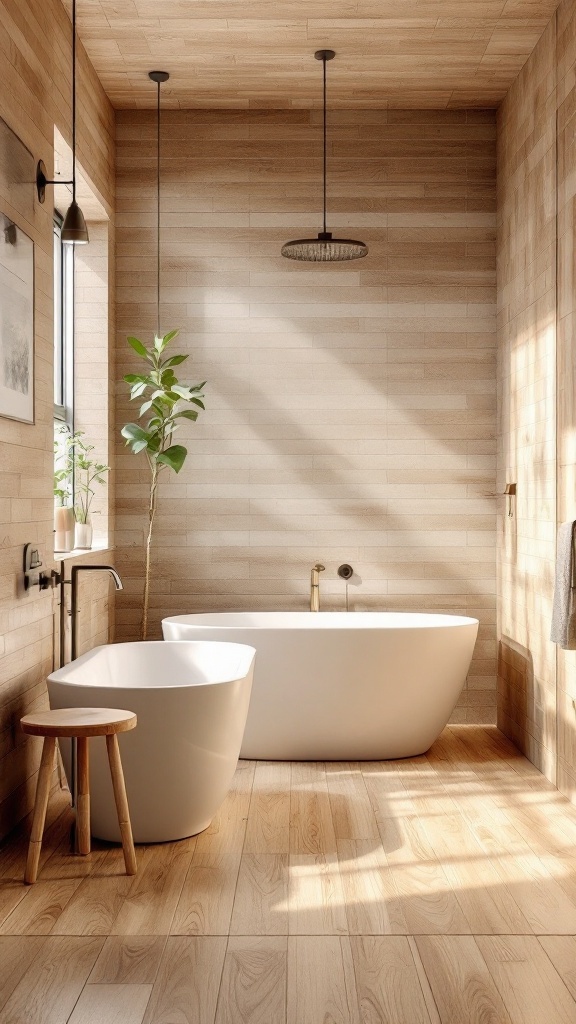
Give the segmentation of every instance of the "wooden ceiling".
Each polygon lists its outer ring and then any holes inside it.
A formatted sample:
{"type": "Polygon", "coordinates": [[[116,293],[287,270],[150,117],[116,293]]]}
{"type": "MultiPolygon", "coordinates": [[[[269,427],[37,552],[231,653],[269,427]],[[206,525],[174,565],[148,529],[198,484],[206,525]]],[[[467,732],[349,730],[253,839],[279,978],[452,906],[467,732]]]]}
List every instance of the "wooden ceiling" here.
{"type": "Polygon", "coordinates": [[[172,107],[275,108],[307,108],[321,105],[321,66],[312,58],[315,49],[330,47],[338,52],[329,69],[329,102],[332,107],[368,108],[399,107],[497,107],[528,57],[558,5],[558,0],[78,0],[78,32],[114,107],[152,107],[155,102],[155,88],[146,76],[154,68],[170,71],[171,79],[163,88],[164,104],[172,107]]]}

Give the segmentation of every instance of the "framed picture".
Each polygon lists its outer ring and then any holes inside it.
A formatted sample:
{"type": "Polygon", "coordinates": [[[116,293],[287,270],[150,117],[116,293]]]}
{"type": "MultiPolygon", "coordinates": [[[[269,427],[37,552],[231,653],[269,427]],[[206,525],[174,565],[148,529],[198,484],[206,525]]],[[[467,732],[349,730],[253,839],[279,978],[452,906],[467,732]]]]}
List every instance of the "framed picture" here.
{"type": "Polygon", "coordinates": [[[0,214],[0,415],[29,423],[34,423],[34,246],[32,240],[5,215],[0,214]]]}

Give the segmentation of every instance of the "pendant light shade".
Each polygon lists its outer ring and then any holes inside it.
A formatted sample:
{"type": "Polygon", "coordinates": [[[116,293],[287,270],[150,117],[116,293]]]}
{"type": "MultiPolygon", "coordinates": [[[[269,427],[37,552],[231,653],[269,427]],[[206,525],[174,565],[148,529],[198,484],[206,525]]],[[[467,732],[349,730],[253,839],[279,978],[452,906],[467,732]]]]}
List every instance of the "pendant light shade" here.
{"type": "Polygon", "coordinates": [[[287,258],[301,261],[320,262],[335,262],[359,259],[367,255],[368,249],[364,242],[348,239],[332,238],[332,232],[319,232],[316,239],[298,239],[285,243],[280,253],[287,258]]]}
{"type": "Polygon", "coordinates": [[[62,242],[66,242],[72,244],[86,244],[89,240],[89,236],[84,216],[81,209],[75,199],[69,207],[67,211],[62,225],[61,234],[62,242]]]}
{"type": "Polygon", "coordinates": [[[323,230],[319,232],[317,238],[308,238],[292,240],[284,244],[280,253],[287,258],[299,261],[312,262],[338,262],[359,259],[365,257],[368,252],[368,248],[364,242],[352,239],[333,238],[332,233],[327,231],[326,218],[327,170],[327,108],[326,85],[326,63],[335,57],[335,50],[317,50],[314,55],[317,60],[321,60],[323,64],[323,230]]]}

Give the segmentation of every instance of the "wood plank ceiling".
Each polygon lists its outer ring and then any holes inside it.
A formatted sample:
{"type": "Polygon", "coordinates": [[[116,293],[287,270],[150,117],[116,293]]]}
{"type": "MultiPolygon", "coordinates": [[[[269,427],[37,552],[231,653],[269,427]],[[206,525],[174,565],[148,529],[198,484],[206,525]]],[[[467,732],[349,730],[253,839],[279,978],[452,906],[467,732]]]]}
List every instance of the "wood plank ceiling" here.
{"type": "Polygon", "coordinates": [[[146,73],[156,67],[170,71],[172,80],[163,88],[164,103],[172,107],[277,108],[308,108],[321,105],[320,70],[312,55],[317,48],[331,47],[337,51],[337,60],[330,66],[329,93],[332,107],[370,108],[401,107],[497,107],[521,69],[558,5],[558,0],[273,0],[78,0],[78,31],[114,107],[153,107],[156,95],[146,73]]]}

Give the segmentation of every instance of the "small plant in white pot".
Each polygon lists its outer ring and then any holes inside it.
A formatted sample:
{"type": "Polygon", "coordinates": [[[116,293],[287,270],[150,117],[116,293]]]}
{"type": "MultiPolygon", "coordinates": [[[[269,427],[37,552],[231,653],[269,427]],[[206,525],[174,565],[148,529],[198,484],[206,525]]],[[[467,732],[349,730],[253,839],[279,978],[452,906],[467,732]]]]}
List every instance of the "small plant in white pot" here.
{"type": "Polygon", "coordinates": [[[55,551],[64,552],[72,550],[74,543],[74,511],[72,505],[72,468],[70,462],[68,446],[69,433],[67,427],[63,425],[57,428],[54,443],[54,482],[53,491],[55,500],[54,513],[54,545],[55,551]]]}
{"type": "Polygon", "coordinates": [[[74,547],[80,549],[88,549],[92,548],[93,530],[91,519],[91,509],[95,493],[94,484],[105,485],[105,475],[110,471],[110,467],[94,459],[95,446],[88,442],[83,431],[69,432],[67,427],[62,427],[55,443],[56,468],[54,475],[55,484],[54,493],[61,506],[55,509],[56,535],[56,550],[68,551],[74,547]],[[75,494],[75,506],[71,506],[72,486],[75,494]],[[60,532],[58,528],[59,519],[61,520],[60,532]],[[67,546],[60,546],[61,542],[67,546]]]}
{"type": "Polygon", "coordinates": [[[110,467],[92,458],[96,448],[86,440],[84,432],[78,431],[71,436],[71,450],[74,472],[75,494],[75,548],[88,549],[92,548],[93,528],[91,520],[91,507],[95,495],[94,484],[105,485],[105,474],[110,473],[110,467]]]}
{"type": "Polygon", "coordinates": [[[150,589],[151,547],[157,504],[159,475],[168,468],[179,474],[189,452],[183,445],[173,444],[173,435],[185,420],[196,421],[199,409],[204,409],[202,390],[206,382],[196,385],[180,384],[173,370],[189,357],[183,354],[164,357],[166,348],[179,332],[175,330],[163,336],[155,336],[153,345],[148,348],[136,337],[126,339],[132,348],[147,364],[144,372],[126,374],[123,379],[131,386],[130,400],[144,399],[137,416],[141,423],[128,423],[120,431],[134,454],[145,453],[150,473],[150,483],[148,509],[148,526],[145,545],[144,586],[141,631],[141,639],[146,641],[148,630],[148,616],[150,589]]]}

